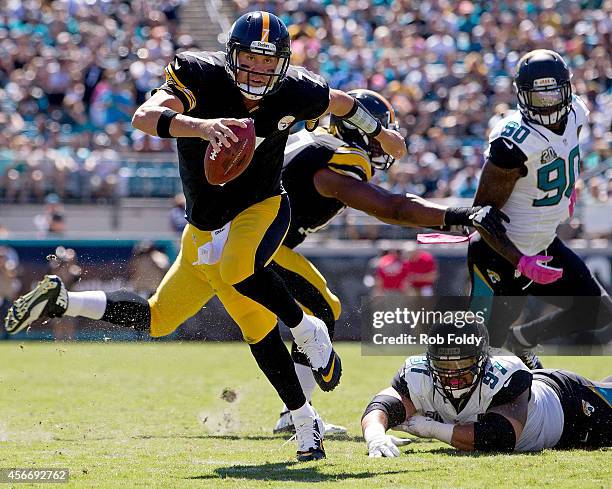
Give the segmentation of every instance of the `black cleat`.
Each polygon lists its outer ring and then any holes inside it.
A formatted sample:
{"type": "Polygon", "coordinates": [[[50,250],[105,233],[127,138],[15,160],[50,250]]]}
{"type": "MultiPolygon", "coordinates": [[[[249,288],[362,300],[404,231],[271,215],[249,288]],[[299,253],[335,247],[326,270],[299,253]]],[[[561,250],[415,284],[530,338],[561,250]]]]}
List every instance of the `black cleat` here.
{"type": "Polygon", "coordinates": [[[544,368],[540,359],[532,349],[538,345],[526,346],[518,340],[513,331],[512,327],[508,333],[506,340],[507,349],[513,353],[531,370],[540,369],[544,368]]]}

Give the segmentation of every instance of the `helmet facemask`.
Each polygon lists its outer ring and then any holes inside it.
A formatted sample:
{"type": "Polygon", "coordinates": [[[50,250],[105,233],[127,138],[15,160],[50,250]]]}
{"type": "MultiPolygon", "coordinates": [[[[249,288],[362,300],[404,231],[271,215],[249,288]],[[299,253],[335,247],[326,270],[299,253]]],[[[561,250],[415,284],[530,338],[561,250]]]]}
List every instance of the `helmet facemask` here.
{"type": "Polygon", "coordinates": [[[229,44],[226,59],[226,69],[240,90],[246,98],[253,100],[258,100],[265,96],[275,92],[279,89],[288,69],[290,61],[290,50],[284,50],[277,53],[276,46],[272,43],[257,41],[253,41],[248,48],[236,42],[229,44]],[[262,55],[271,56],[277,58],[276,67],[272,73],[255,71],[240,66],[239,59],[239,53],[246,52],[256,55],[262,55]],[[268,79],[265,85],[257,86],[252,84],[251,79],[253,75],[268,79]],[[240,73],[246,73],[247,76],[246,83],[238,83],[240,73]]]}
{"type": "Polygon", "coordinates": [[[562,121],[565,116],[569,113],[571,106],[571,84],[568,82],[558,87],[550,88],[538,88],[530,90],[518,89],[519,108],[524,116],[531,121],[544,126],[552,126],[562,121]]]}
{"type": "Polygon", "coordinates": [[[476,357],[460,358],[456,356],[448,355],[434,357],[428,353],[427,358],[428,366],[432,376],[435,390],[450,401],[456,406],[465,405],[473,393],[480,384],[484,374],[484,369],[487,358],[487,355],[483,353],[476,357]]]}

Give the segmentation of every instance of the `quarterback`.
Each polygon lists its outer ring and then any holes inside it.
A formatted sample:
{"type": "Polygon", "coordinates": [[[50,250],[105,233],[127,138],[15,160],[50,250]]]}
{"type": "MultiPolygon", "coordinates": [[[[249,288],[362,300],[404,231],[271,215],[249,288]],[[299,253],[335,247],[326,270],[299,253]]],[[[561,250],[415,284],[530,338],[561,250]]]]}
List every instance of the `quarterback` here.
{"type": "Polygon", "coordinates": [[[185,195],[187,225],[182,237],[180,253],[155,293],[148,301],[131,292],[67,292],[58,277],[47,276],[28,294],[15,301],[4,322],[9,333],[18,332],[40,317],[83,316],[149,332],[152,337],[166,336],[196,312],[215,295],[239,325],[257,363],[292,413],[295,422],[298,460],[312,460],[324,457],[321,420],[306,399],[298,381],[291,357],[280,336],[277,316],[290,328],[297,346],[306,357],[314,375],[324,377],[333,385],[339,382],[341,371],[340,359],[333,350],[325,322],[303,312],[279,276],[269,265],[287,233],[290,222],[289,201],[281,183],[284,148],[291,128],[296,122],[316,119],[327,112],[341,117],[378,141],[384,152],[401,158],[407,150],[400,133],[383,127],[358,101],[343,92],[330,89],[323,78],[300,67],[290,65],[290,41],[287,28],[279,18],[267,12],[259,11],[245,14],[234,23],[229,33],[225,52],[185,52],[177,55],[165,69],[166,81],[133,115],[133,126],[149,134],[177,140],[179,169],[185,195]],[[208,144],[216,151],[238,140],[231,127],[244,124],[239,118],[253,118],[257,139],[257,146],[251,163],[240,176],[224,185],[212,185],[206,180],[203,163],[208,144]],[[219,252],[205,257],[200,251],[211,245],[219,252]]]}
{"type": "MultiPolygon", "coordinates": [[[[438,439],[461,450],[491,452],[536,451],[548,448],[591,448],[612,446],[612,376],[602,382],[595,382],[569,371],[552,369],[530,370],[516,357],[500,350],[489,349],[487,330],[484,326],[473,324],[460,329],[462,334],[478,336],[484,340],[479,344],[456,345],[448,342],[428,344],[425,355],[409,357],[393,379],[391,386],[381,391],[366,408],[362,421],[362,427],[369,455],[373,457],[395,457],[400,455],[399,447],[409,440],[387,435],[386,429],[404,431],[419,437],[438,439]]],[[[431,328],[430,335],[446,337],[459,331],[454,325],[438,325],[431,328]]]]}
{"type": "Polygon", "coordinates": [[[559,224],[572,215],[575,202],[574,185],[580,170],[579,134],[583,126],[588,123],[588,109],[579,97],[572,94],[569,69],[560,55],[550,50],[536,50],[527,54],[519,61],[515,78],[518,100],[518,109],[499,121],[490,134],[485,164],[473,205],[492,205],[504,211],[510,218],[506,236],[496,237],[489,243],[477,238],[469,244],[468,261],[472,286],[472,300],[483,301],[482,296],[506,296],[495,302],[488,325],[493,347],[500,347],[508,334],[509,346],[531,368],[541,368],[541,363],[529,349],[543,340],[568,334],[578,330],[595,329],[602,290],[582,260],[557,237],[556,230],[559,224]],[[508,328],[520,314],[527,296],[560,297],[555,305],[562,306],[562,310],[511,330],[509,336],[508,328]],[[571,302],[566,296],[584,296],[571,302]]]}

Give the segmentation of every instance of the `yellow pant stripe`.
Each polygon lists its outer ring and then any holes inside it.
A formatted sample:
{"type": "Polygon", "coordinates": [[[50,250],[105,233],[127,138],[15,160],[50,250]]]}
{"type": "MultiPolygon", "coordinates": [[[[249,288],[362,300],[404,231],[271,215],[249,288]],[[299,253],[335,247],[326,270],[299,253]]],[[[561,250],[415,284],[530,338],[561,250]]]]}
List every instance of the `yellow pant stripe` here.
{"type": "MultiPolygon", "coordinates": [[[[313,264],[303,256],[297,252],[285,246],[281,246],[274,258],[275,263],[284,268],[300,276],[310,283],[320,293],[331,309],[335,320],[338,319],[341,313],[341,303],[337,296],[332,293],[328,287],[326,280],[323,276],[313,264]]],[[[300,297],[294,298],[300,303],[300,297]]]]}

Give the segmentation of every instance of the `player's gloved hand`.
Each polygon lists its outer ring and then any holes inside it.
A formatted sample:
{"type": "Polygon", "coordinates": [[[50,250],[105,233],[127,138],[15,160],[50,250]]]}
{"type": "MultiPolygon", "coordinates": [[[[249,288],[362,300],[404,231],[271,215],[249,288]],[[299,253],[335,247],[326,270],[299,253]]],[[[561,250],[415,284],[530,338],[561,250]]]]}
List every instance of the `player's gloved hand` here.
{"type": "Polygon", "coordinates": [[[569,201],[569,215],[570,219],[573,218],[576,203],[577,199],[576,189],[574,188],[570,196],[569,201]]]}
{"type": "Polygon", "coordinates": [[[201,119],[198,124],[198,132],[201,138],[210,142],[215,152],[219,152],[222,146],[229,147],[231,146],[230,140],[233,142],[238,142],[238,138],[229,127],[233,125],[244,128],[248,127],[244,122],[238,119],[230,118],[221,118],[217,119],[201,119]]]}
{"type": "Polygon", "coordinates": [[[445,211],[445,226],[472,226],[479,230],[483,230],[489,234],[498,238],[504,235],[506,231],[503,221],[510,223],[509,217],[504,213],[498,209],[491,206],[477,206],[473,207],[450,207],[445,211]]]}
{"type": "Polygon", "coordinates": [[[377,434],[367,442],[368,454],[371,457],[400,457],[400,452],[397,446],[403,446],[412,443],[410,439],[396,437],[391,435],[383,434],[377,434]]]}
{"type": "Polygon", "coordinates": [[[404,431],[419,437],[426,438],[433,438],[444,442],[450,444],[454,428],[454,424],[448,424],[439,422],[429,417],[418,415],[413,415],[413,416],[396,428],[396,429],[400,428],[404,431]]]}
{"type": "Polygon", "coordinates": [[[381,145],[384,152],[392,156],[396,159],[401,159],[406,155],[407,151],[405,139],[400,133],[394,130],[383,128],[381,128],[381,132],[375,137],[381,145]]]}
{"type": "Polygon", "coordinates": [[[527,256],[523,255],[518,264],[517,269],[521,274],[538,284],[549,284],[554,282],[561,278],[563,274],[563,269],[548,266],[545,264],[553,259],[553,257],[541,255],[531,256],[527,256]]]}

